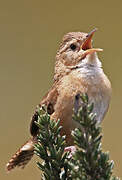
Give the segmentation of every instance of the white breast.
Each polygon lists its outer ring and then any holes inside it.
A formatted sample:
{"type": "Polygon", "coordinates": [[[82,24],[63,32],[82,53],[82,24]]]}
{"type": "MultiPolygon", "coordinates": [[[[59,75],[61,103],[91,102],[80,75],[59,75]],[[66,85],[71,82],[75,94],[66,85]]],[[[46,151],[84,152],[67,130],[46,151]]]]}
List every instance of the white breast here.
{"type": "MultiPolygon", "coordinates": [[[[101,122],[103,119],[108,109],[110,98],[110,83],[108,79],[104,73],[101,67],[97,67],[88,65],[77,69],[77,76],[80,81],[81,78],[81,87],[83,81],[87,82],[87,87],[85,91],[88,95],[89,97],[89,101],[94,103],[94,108],[93,112],[96,114],[96,118],[98,122],[101,122]]],[[[81,88],[82,90],[82,87],[81,88]]]]}
{"type": "Polygon", "coordinates": [[[91,97],[90,102],[93,102],[94,103],[94,107],[93,112],[94,113],[96,114],[96,118],[99,123],[102,121],[108,109],[109,103],[109,99],[105,97],[101,94],[97,94],[96,97],[97,98],[92,98],[91,97]]]}

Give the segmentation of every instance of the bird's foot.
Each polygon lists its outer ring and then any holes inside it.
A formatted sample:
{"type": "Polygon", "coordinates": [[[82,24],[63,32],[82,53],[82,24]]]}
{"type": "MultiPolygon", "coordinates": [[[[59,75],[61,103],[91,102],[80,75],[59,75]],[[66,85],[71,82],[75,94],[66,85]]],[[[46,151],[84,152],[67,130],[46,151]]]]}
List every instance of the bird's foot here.
{"type": "Polygon", "coordinates": [[[69,154],[68,158],[71,158],[74,153],[75,153],[76,149],[76,147],[74,146],[69,146],[67,147],[66,147],[64,151],[67,152],[69,152],[69,154]]]}

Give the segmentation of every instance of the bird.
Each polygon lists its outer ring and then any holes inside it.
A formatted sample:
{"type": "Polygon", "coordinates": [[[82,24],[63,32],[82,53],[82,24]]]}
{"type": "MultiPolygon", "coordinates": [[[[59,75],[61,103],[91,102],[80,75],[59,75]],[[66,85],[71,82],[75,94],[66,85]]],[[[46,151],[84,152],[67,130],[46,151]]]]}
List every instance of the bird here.
{"type": "MultiPolygon", "coordinates": [[[[99,48],[95,48],[92,46],[93,36],[97,29],[96,28],[88,33],[80,32],[70,32],[64,35],[58,50],[56,54],[55,63],[54,75],[53,82],[52,86],[47,93],[42,99],[38,106],[41,108],[43,104],[47,106],[47,111],[51,118],[56,120],[60,119],[60,125],[63,127],[61,133],[62,135],[66,135],[66,141],[68,146],[73,145],[73,141],[71,135],[71,131],[78,125],[74,122],[72,118],[73,112],[73,107],[77,111],[80,105],[76,102],[79,93],[80,94],[86,93],[89,98],[89,102],[94,103],[94,109],[93,111],[96,115],[96,122],[101,123],[108,109],[110,103],[111,95],[111,83],[107,77],[104,73],[101,62],[98,57],[97,53],[103,50],[99,48]]],[[[34,154],[34,145],[37,141],[37,137],[39,130],[35,122],[38,118],[37,106],[31,119],[30,127],[30,131],[31,137],[12,157],[9,161],[6,166],[8,172],[9,172],[16,167],[24,168],[29,161],[30,161],[34,154]]]]}

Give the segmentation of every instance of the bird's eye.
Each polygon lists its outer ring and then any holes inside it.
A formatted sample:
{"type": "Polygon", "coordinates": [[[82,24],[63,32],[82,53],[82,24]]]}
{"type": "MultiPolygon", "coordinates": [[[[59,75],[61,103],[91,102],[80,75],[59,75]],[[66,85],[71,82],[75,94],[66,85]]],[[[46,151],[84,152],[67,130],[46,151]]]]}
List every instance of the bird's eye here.
{"type": "Polygon", "coordinates": [[[70,49],[74,51],[75,49],[76,51],[77,46],[75,44],[71,44],[70,47],[70,49]]]}

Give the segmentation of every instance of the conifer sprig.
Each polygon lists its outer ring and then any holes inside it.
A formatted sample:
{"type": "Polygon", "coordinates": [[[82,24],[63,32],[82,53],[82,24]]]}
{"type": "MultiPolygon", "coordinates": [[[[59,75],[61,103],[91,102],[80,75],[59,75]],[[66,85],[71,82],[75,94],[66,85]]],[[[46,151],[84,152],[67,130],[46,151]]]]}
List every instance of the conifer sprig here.
{"type": "Polygon", "coordinates": [[[80,95],[78,100],[82,103],[82,107],[77,111],[79,112],[74,112],[73,121],[77,121],[78,127],[74,130],[73,130],[71,135],[73,136],[76,149],[75,153],[69,158],[69,153],[68,155],[65,151],[66,144],[65,140],[65,136],[61,136],[60,133],[62,127],[59,125],[60,121],[51,120],[46,108],[44,106],[38,109],[38,122],[35,122],[39,128],[38,142],[35,146],[35,154],[40,157],[43,161],[42,163],[38,162],[37,164],[42,173],[41,174],[43,180],[120,180],[112,175],[113,171],[113,161],[109,161],[109,153],[103,153],[101,146],[101,139],[102,137],[100,124],[97,123],[96,117],[93,111],[93,103],[90,104],[88,96],[85,94],[81,96],[80,95]]]}
{"type": "Polygon", "coordinates": [[[39,128],[39,134],[37,138],[39,143],[35,144],[35,154],[40,157],[43,161],[42,163],[38,162],[37,163],[37,164],[39,168],[42,172],[42,179],[45,180],[55,180],[66,179],[67,173],[65,160],[66,160],[67,153],[64,153],[64,150],[66,146],[65,137],[66,136],[61,136],[60,133],[62,127],[60,126],[59,125],[59,120],[56,122],[55,120],[51,120],[50,117],[50,116],[47,112],[46,107],[43,106],[40,110],[40,108],[38,108],[38,122],[36,123],[39,128]]]}
{"type": "Polygon", "coordinates": [[[112,176],[113,163],[114,162],[109,160],[109,153],[105,153],[102,151],[101,144],[101,137],[102,139],[100,123],[99,125],[97,122],[96,117],[94,113],[93,112],[93,103],[89,104],[89,100],[88,96],[85,94],[81,96],[80,97],[80,101],[82,102],[82,106],[79,110],[78,113],[73,114],[73,120],[77,122],[79,124],[79,128],[76,128],[73,132],[72,130],[72,135],[74,139],[74,143],[76,146],[76,151],[72,158],[70,162],[71,166],[70,172],[71,174],[72,179],[76,180],[108,180],[112,179],[117,180],[119,179],[112,176]]]}

